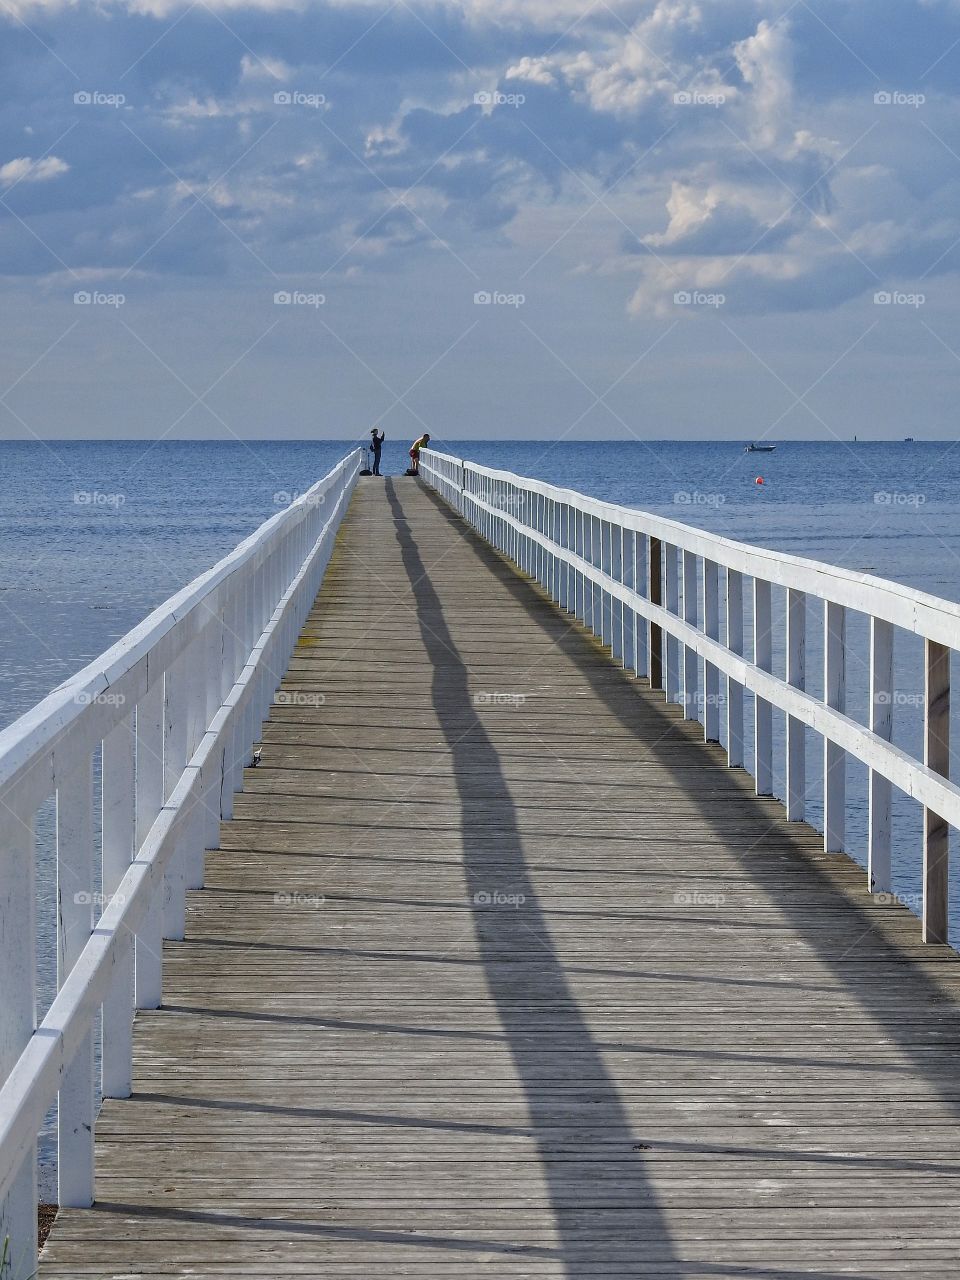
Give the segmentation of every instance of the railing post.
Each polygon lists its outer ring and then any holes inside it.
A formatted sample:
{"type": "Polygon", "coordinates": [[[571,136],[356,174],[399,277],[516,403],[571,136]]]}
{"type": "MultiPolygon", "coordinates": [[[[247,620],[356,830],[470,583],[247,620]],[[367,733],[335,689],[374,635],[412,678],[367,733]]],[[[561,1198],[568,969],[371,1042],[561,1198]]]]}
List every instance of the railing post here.
{"type": "MultiPolygon", "coordinates": [[[[242,668],[242,642],[239,634],[242,592],[235,588],[223,609],[224,629],[221,692],[221,706],[225,701],[242,668]]],[[[234,729],[224,735],[224,742],[220,755],[220,816],[223,821],[232,819],[236,772],[233,755],[234,729]]]]}
{"type": "MultiPolygon", "coordinates": [[[[551,598],[555,600],[555,594],[553,590],[553,556],[548,546],[541,549],[541,584],[551,598]]],[[[553,502],[548,496],[541,496],[541,534],[548,539],[548,543],[555,541],[555,530],[553,524],[553,502]]]]}
{"type": "MultiPolygon", "coordinates": [[[[221,684],[221,668],[225,655],[225,634],[224,613],[221,608],[208,629],[209,639],[205,657],[207,668],[205,675],[205,729],[209,726],[222,705],[221,684]]],[[[205,769],[206,776],[202,800],[202,820],[204,849],[219,849],[221,810],[222,780],[218,771],[210,762],[205,769]]],[[[290,618],[290,629],[284,640],[284,661],[287,665],[301,625],[298,608],[290,618]]],[[[302,565],[308,549],[315,540],[303,537],[298,558],[302,565]]]]}
{"type": "MultiPolygon", "coordinates": [[[[704,633],[708,638],[719,641],[719,567],[716,561],[703,559],[704,633]]],[[[704,733],[705,741],[719,742],[720,733],[719,692],[720,685],[719,670],[715,665],[704,661],[704,733]]]]}
{"type": "MultiPolygon", "coordinates": [[[[135,735],[132,712],[106,736],[102,748],[102,887],[104,904],[111,900],[134,855],[135,835],[135,735]]],[[[104,1097],[129,1097],[132,1085],[132,1025],[134,1009],[134,956],[131,936],[125,930],[116,940],[113,978],[102,1008],[102,1044],[101,1086],[104,1097]]]]}
{"type": "MultiPolygon", "coordinates": [[[[805,812],[805,724],[789,714],[786,721],[786,814],[788,821],[803,821],[805,812]]],[[[786,679],[791,686],[801,691],[805,690],[805,649],[806,593],[790,588],[787,593],[786,622],[786,679]]]]}
{"type": "MultiPolygon", "coordinates": [[[[846,752],[825,737],[824,744],[824,852],[838,852],[843,850],[845,832],[845,792],[846,752]]],[[[842,713],[845,709],[845,650],[846,610],[844,606],[827,601],[824,606],[824,659],[825,663],[824,692],[826,705],[842,713]]]]}
{"type": "MultiPolygon", "coordinates": [[[[639,532],[632,532],[628,534],[634,576],[633,587],[639,596],[646,596],[648,589],[649,557],[647,536],[639,532]]],[[[646,621],[641,614],[631,610],[633,630],[633,669],[637,677],[648,675],[649,657],[649,629],[646,621]]]]}
{"type": "Polygon", "coordinates": [[[522,572],[526,572],[526,536],[524,529],[526,522],[526,494],[498,480],[494,481],[493,490],[498,513],[493,517],[493,544],[508,555],[522,572]],[[520,529],[515,529],[499,514],[506,510],[520,521],[520,529]]]}
{"type": "MultiPolygon", "coordinates": [[[[537,545],[533,538],[528,533],[526,537],[526,545],[525,558],[527,575],[534,579],[537,579],[537,545]]],[[[526,516],[525,525],[528,530],[535,530],[537,522],[537,494],[528,491],[526,505],[526,516]]]]}
{"type": "Polygon", "coordinates": [[[532,524],[532,517],[530,511],[534,497],[531,493],[527,493],[525,489],[521,489],[522,496],[522,513],[521,520],[524,527],[524,541],[520,550],[520,566],[528,577],[532,577],[532,569],[530,565],[531,550],[530,537],[526,531],[532,524]]]}
{"type": "MultiPolygon", "coordinates": [[[[601,605],[602,613],[601,620],[602,642],[611,648],[611,656],[613,656],[614,596],[604,588],[601,592],[601,605]]],[[[614,572],[613,559],[613,531],[611,522],[600,519],[601,541],[601,572],[612,577],[614,572]]]]}
{"type": "MultiPolygon", "coordinates": [[[[188,666],[185,653],[181,653],[166,670],[164,681],[163,798],[167,801],[183,772],[187,758],[188,666]]],[[[184,936],[185,922],[186,859],[182,833],[177,836],[175,848],[164,875],[163,933],[164,939],[181,940],[184,936]]]]}
{"type": "MultiPolygon", "coordinates": [[[[598,591],[597,619],[601,643],[605,645],[609,643],[610,612],[610,604],[608,592],[601,586],[598,591]]],[[[597,522],[598,546],[596,560],[597,566],[601,573],[609,573],[608,536],[608,523],[598,516],[597,522]]]]}
{"type": "MultiPolygon", "coordinates": [[[[620,651],[624,668],[631,670],[637,675],[637,656],[636,647],[637,617],[633,609],[627,603],[622,603],[620,610],[620,651]]],[[[633,532],[619,526],[619,560],[621,569],[620,578],[623,586],[636,591],[637,575],[635,536],[633,532]]]]}
{"type": "MultiPolygon", "coordinates": [[[[659,624],[650,621],[648,646],[649,656],[649,680],[651,689],[663,690],[663,630],[659,624]]],[[[662,544],[659,538],[649,536],[649,551],[648,598],[651,603],[659,606],[663,604],[662,557],[662,544]]]]}
{"type": "MultiPolygon", "coordinates": [[[[576,615],[581,622],[585,624],[587,615],[586,594],[586,575],[578,569],[576,577],[576,615]]],[[[586,518],[578,508],[577,513],[575,534],[577,555],[582,561],[587,561],[586,518]]]]}
{"type": "MultiPolygon", "coordinates": [[[[9,800],[0,809],[0,920],[4,921],[0,942],[0,991],[4,995],[0,1021],[0,1082],[5,1081],[36,1027],[35,849],[32,807],[14,807],[9,800]]],[[[34,1142],[5,1198],[0,1203],[0,1251],[7,1250],[10,1280],[24,1280],[35,1275],[37,1252],[37,1162],[34,1142]]]]}
{"type": "Polygon", "coordinates": [[[528,512],[529,496],[520,487],[501,483],[500,491],[501,499],[498,510],[509,509],[506,503],[511,503],[513,512],[520,521],[520,530],[514,530],[500,519],[502,545],[515,561],[522,571],[526,574],[527,564],[528,543],[525,530],[528,522],[528,512]]]}
{"type": "MultiPolygon", "coordinates": [[[[894,627],[889,623],[871,616],[870,623],[870,695],[869,726],[872,732],[886,742],[892,741],[894,689],[893,684],[894,627]]],[[[891,861],[891,832],[892,790],[890,780],[870,768],[868,775],[868,886],[871,892],[889,892],[892,888],[891,861]]]]}
{"type": "MultiPolygon", "coordinates": [[[[742,767],[744,763],[744,686],[728,675],[726,683],[727,705],[727,750],[729,767],[742,767]]],[[[735,655],[742,656],[744,651],[743,618],[743,575],[738,571],[727,568],[725,576],[726,586],[726,620],[727,648],[735,655]]]]}
{"type": "MultiPolygon", "coordinates": [[[[570,563],[564,562],[561,567],[562,603],[566,612],[571,614],[575,612],[575,599],[576,575],[570,563]]],[[[564,503],[562,507],[561,525],[563,537],[563,546],[571,553],[575,552],[575,525],[572,509],[568,504],[564,503]]]]}
{"type": "MultiPolygon", "coordinates": [[[[565,600],[566,588],[565,579],[566,565],[561,555],[554,554],[554,563],[555,598],[560,606],[565,609],[566,605],[561,602],[565,600]]],[[[558,547],[566,548],[566,537],[564,524],[565,514],[565,505],[562,501],[554,500],[554,515],[558,547]]]]}
{"type": "MultiPolygon", "coordinates": [[[[534,581],[540,582],[540,546],[532,535],[529,539],[530,559],[529,572],[534,581]]],[[[530,515],[529,526],[532,534],[538,530],[540,517],[540,495],[534,492],[530,492],[530,515]]]]}
{"type": "MultiPolygon", "coordinates": [[[[569,566],[562,557],[557,559],[557,604],[563,610],[569,613],[569,566]]],[[[561,548],[569,550],[568,508],[567,504],[560,502],[557,508],[557,528],[558,542],[561,548]]]]}
{"type": "MultiPolygon", "coordinates": [[[[665,543],[665,573],[666,607],[672,615],[679,616],[679,588],[678,549],[674,544],[665,543]]],[[[678,702],[680,696],[679,641],[669,633],[664,637],[666,653],[666,698],[668,702],[678,702]]]]}
{"type": "MultiPolygon", "coordinates": [[[[136,847],[139,852],[163,804],[163,678],[158,674],[136,707],[136,847]]],[[[135,943],[135,968],[136,1002],[138,1009],[159,1008],[162,994],[162,914],[163,892],[162,885],[155,888],[137,933],[135,943]]]]}
{"type": "MultiPolygon", "coordinates": [[[[688,625],[696,627],[698,619],[698,558],[695,552],[684,550],[682,554],[683,600],[683,619],[688,625]]],[[[688,720],[699,719],[698,708],[699,659],[696,650],[684,643],[682,647],[683,659],[683,686],[684,718],[688,720]]]]}
{"type": "MultiPolygon", "coordinates": [[[[610,595],[610,645],[613,659],[623,665],[625,652],[624,643],[624,605],[618,597],[610,595]]],[[[623,530],[619,525],[615,526],[612,523],[608,525],[610,544],[610,564],[609,573],[615,581],[622,584],[624,575],[623,552],[623,530]]]]}
{"type": "MultiPolygon", "coordinates": [[[[92,809],[93,774],[91,757],[86,754],[57,786],[57,895],[58,913],[57,984],[60,989],[90,937],[94,918],[93,814],[92,809]]],[[[83,1208],[92,1205],[94,1197],[94,1050],[92,1028],[85,1035],[62,1077],[58,1098],[58,1204],[83,1208]]]]}
{"type": "MultiPolygon", "coordinates": [[[[756,694],[754,699],[755,717],[755,764],[754,773],[757,795],[764,796],[772,794],[772,703],[756,694]]],[[[771,585],[769,581],[754,577],[753,608],[754,663],[763,671],[772,672],[772,628],[771,585]]]]}
{"type": "MultiPolygon", "coordinates": [[[[241,671],[247,665],[256,638],[257,584],[259,570],[249,566],[242,588],[241,615],[242,656],[241,671]]],[[[250,745],[253,739],[252,688],[248,681],[245,691],[242,707],[238,707],[237,720],[239,747],[236,757],[235,787],[238,792],[242,790],[243,780],[243,770],[248,762],[250,745]]]]}
{"type": "MultiPolygon", "coordinates": [[[[559,590],[558,601],[561,608],[567,613],[571,613],[573,609],[572,600],[573,596],[571,571],[571,567],[565,558],[561,557],[558,564],[559,584],[559,590]]],[[[570,507],[565,503],[561,502],[559,506],[559,521],[560,545],[566,551],[573,552],[572,529],[570,514],[570,507]]]]}
{"type": "MultiPolygon", "coordinates": [[[[929,808],[924,807],[923,895],[922,935],[924,943],[946,943],[948,939],[948,872],[949,826],[946,820],[929,808]]],[[[944,778],[949,778],[950,648],[927,638],[925,644],[925,737],[924,762],[927,767],[944,778]]]]}
{"type": "MultiPolygon", "coordinates": [[[[604,588],[597,584],[594,590],[594,632],[604,646],[609,642],[608,623],[608,607],[607,594],[604,588]]],[[[594,565],[602,574],[607,568],[605,522],[599,516],[594,518],[594,565]]]]}
{"type": "MultiPolygon", "coordinates": [[[[209,686],[214,684],[216,667],[212,665],[214,642],[220,639],[212,619],[191,644],[185,659],[187,729],[185,763],[191,759],[199,746],[210,719],[207,713],[209,686]]],[[[198,889],[203,887],[207,826],[206,820],[207,786],[205,775],[203,787],[198,790],[182,824],[183,857],[186,889],[198,889]]],[[[284,557],[278,553],[274,566],[275,578],[286,576],[284,557]]],[[[265,684],[271,696],[277,686],[275,674],[264,670],[265,684]]],[[[279,642],[280,634],[275,632],[275,639],[279,642]]],[[[292,578],[292,562],[288,571],[292,578]]]]}
{"type": "MultiPolygon", "coordinates": [[[[589,626],[595,636],[603,640],[602,591],[591,576],[590,583],[590,601],[589,626]]],[[[595,516],[590,516],[590,555],[589,560],[591,567],[599,567],[602,563],[602,532],[600,519],[595,516]]]]}

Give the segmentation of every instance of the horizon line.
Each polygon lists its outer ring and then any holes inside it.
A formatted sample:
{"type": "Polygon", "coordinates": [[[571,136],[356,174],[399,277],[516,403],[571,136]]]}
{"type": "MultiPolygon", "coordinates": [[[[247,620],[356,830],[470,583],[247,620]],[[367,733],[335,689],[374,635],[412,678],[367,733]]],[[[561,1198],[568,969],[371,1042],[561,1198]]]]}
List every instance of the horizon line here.
{"type": "MultiPolygon", "coordinates": [[[[847,438],[825,439],[783,438],[768,440],[763,437],[691,437],[677,438],[666,436],[636,437],[504,437],[470,436],[451,439],[438,436],[450,445],[461,443],[512,444],[600,444],[621,445],[657,443],[677,445],[714,443],[719,444],[762,443],[780,445],[841,445],[875,443],[923,443],[956,444],[957,437],[863,437],[858,435],[847,438]]],[[[248,445],[253,444],[360,444],[362,437],[345,436],[261,437],[257,436],[245,437],[99,436],[77,437],[39,436],[27,439],[0,438],[0,445],[87,444],[95,443],[248,445]]],[[[408,433],[394,435],[393,442],[406,440],[408,433]]]]}

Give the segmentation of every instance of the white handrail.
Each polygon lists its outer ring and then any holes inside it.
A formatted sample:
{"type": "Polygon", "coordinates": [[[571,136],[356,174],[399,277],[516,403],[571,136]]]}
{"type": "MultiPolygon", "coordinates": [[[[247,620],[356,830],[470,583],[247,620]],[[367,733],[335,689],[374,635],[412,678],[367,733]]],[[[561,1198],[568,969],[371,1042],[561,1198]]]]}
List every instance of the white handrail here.
{"type": "Polygon", "coordinates": [[[438,459],[453,463],[457,472],[469,477],[482,478],[520,487],[525,491],[567,505],[628,530],[659,538],[663,542],[713,559],[744,574],[834,600],[837,603],[950,646],[960,646],[960,604],[869,574],[859,574],[831,564],[746,544],[660,516],[596,499],[578,492],[505,471],[488,468],[430,450],[421,451],[423,478],[436,473],[435,464],[438,459]],[[826,594],[821,589],[823,582],[831,584],[826,594]]]}
{"type": "Polygon", "coordinates": [[[46,1112],[59,1095],[58,1194],[60,1204],[86,1206],[93,1202],[93,1034],[102,1008],[102,1090],[104,1097],[130,1094],[132,1020],[135,1007],[156,1007],[161,997],[163,939],[183,937],[186,889],[202,886],[204,849],[217,847],[219,822],[232,814],[232,798],[330,558],[336,533],[361,467],[361,450],[354,450],[291,506],[271,518],[219,563],[154,611],[143,623],[0,734],[0,1147],[0,1252],[12,1280],[35,1274],[37,1206],[36,1142],[46,1112]],[[57,996],[36,1028],[33,814],[52,793],[57,796],[58,936],[62,942],[57,996]],[[92,809],[92,761],[102,745],[102,911],[96,911],[92,809]]]}
{"type": "Polygon", "coordinates": [[[751,764],[759,794],[769,794],[772,780],[772,707],[787,715],[786,798],[788,818],[799,821],[804,813],[803,730],[814,729],[824,740],[824,844],[828,851],[843,849],[846,758],[855,757],[869,768],[868,884],[875,893],[891,888],[891,784],[923,804],[925,812],[922,920],[924,941],[947,941],[947,854],[949,826],[960,828],[960,788],[949,779],[949,657],[960,645],[960,605],[896,583],[811,560],[751,546],[648,513],[604,502],[567,489],[424,449],[419,474],[485,538],[541,584],[553,599],[611,645],[614,657],[685,707],[686,718],[702,720],[707,740],[719,740],[718,685],[726,677],[728,763],[751,764]],[[892,744],[893,648],[895,627],[924,638],[924,760],[919,760],[892,744]],[[846,714],[846,610],[864,613],[870,620],[870,724],[865,726],[846,714]],[[805,637],[807,602],[811,596],[824,604],[824,699],[805,691],[805,637]],[[783,678],[772,671],[774,620],[770,592],[774,585],[785,589],[783,678]],[[743,690],[755,694],[754,761],[743,761],[743,690]],[[744,654],[744,578],[752,579],[753,655],[744,654]],[[725,604],[726,638],[719,635],[719,599],[725,604]]]}

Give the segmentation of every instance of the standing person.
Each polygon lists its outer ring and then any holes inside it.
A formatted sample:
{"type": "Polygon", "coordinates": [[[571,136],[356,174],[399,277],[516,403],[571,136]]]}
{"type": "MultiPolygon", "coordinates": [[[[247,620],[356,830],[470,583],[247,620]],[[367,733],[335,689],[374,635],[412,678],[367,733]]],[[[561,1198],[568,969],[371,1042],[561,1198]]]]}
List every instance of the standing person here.
{"type": "Polygon", "coordinates": [[[372,474],[375,476],[381,476],[380,466],[382,445],[385,439],[385,433],[381,430],[375,428],[371,430],[371,447],[373,454],[373,467],[372,474]]]}
{"type": "Polygon", "coordinates": [[[415,441],[408,453],[411,459],[411,466],[410,470],[413,475],[419,475],[419,457],[421,448],[427,447],[431,438],[428,433],[425,433],[415,441]]]}

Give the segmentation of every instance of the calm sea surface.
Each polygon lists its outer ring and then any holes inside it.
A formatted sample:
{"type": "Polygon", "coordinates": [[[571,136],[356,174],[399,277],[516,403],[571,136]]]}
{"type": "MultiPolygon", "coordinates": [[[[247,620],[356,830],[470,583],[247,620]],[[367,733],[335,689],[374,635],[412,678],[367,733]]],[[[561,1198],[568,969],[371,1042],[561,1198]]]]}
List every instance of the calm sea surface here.
{"type": "MultiPolygon", "coordinates": [[[[147,612],[215,561],[328,470],[350,448],[350,441],[229,443],[0,443],[0,598],[4,641],[0,663],[0,725],[6,725],[136,624],[147,612]]],[[[435,446],[478,462],[538,478],[768,547],[887,577],[952,600],[960,599],[960,443],[781,443],[774,454],[746,454],[738,443],[459,442],[436,439],[435,446]]],[[[920,748],[920,648],[914,640],[898,638],[896,742],[915,752],[920,748]]],[[[912,800],[895,795],[895,890],[914,907],[919,886],[921,815],[912,800]]],[[[50,814],[40,820],[40,974],[46,995],[53,989],[50,814]]],[[[866,719],[866,623],[855,616],[850,620],[849,701],[851,715],[866,719]]],[[[848,770],[848,839],[851,855],[864,860],[866,772],[854,763],[848,770]]],[[[820,742],[808,733],[809,817],[819,825],[820,742]]],[[[820,693],[819,613],[813,605],[808,625],[808,689],[820,693]]],[[[386,441],[384,473],[401,474],[409,442],[386,441]]],[[[953,866],[953,938],[960,937],[960,876],[953,866]]]]}
{"type": "MultiPolygon", "coordinates": [[[[327,470],[348,449],[347,441],[312,443],[0,443],[0,601],[3,607],[4,643],[0,669],[0,724],[8,723],[142,618],[145,613],[205,568],[327,470]]],[[[960,595],[960,444],[782,444],[773,455],[746,455],[736,443],[449,442],[437,439],[436,446],[469,458],[662,514],[748,541],[892,578],[956,600],[960,595]]],[[[383,470],[402,472],[406,446],[387,440],[383,470]]]]}

